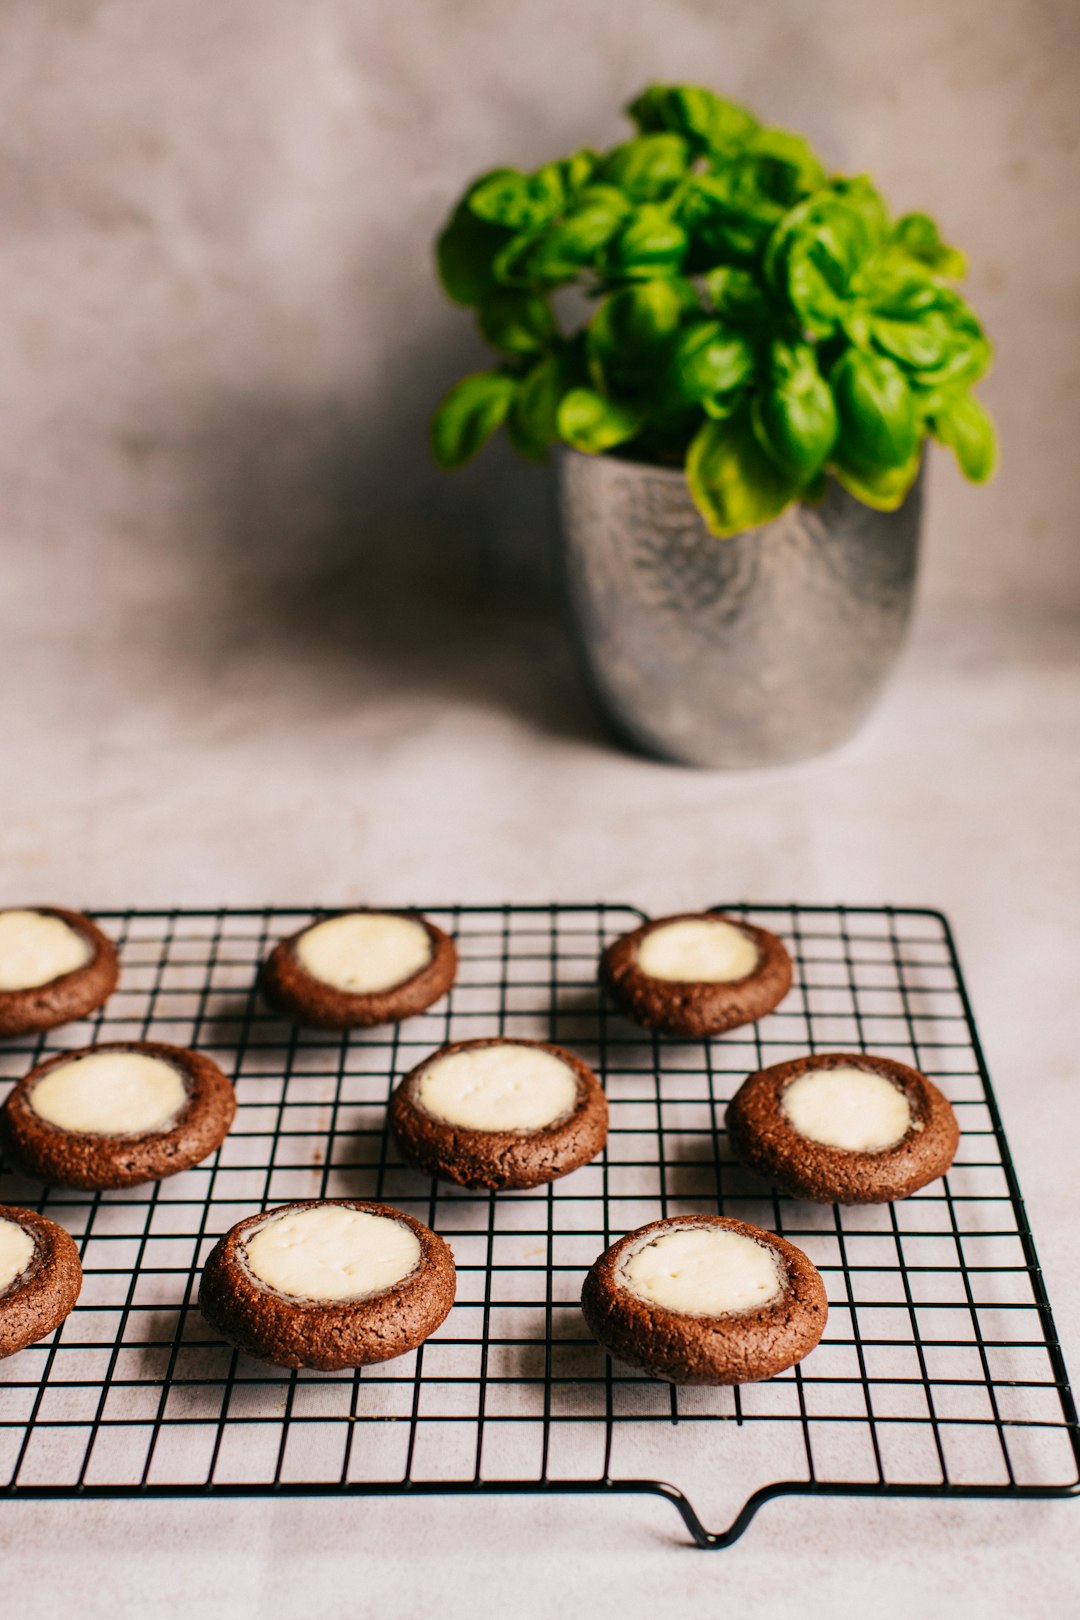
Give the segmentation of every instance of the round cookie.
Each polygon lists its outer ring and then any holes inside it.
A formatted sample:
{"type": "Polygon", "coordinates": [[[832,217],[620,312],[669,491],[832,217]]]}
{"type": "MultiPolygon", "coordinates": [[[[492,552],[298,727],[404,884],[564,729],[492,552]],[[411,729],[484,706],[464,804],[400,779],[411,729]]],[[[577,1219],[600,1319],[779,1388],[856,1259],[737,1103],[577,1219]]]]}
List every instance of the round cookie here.
{"type": "Polygon", "coordinates": [[[822,1278],[806,1255],[783,1238],[738,1220],[716,1216],[685,1216],[654,1221],[624,1236],[595,1261],[585,1280],[581,1298],[583,1314],[592,1333],[613,1356],[654,1376],[677,1384],[731,1385],[767,1379],[799,1362],[820,1341],[829,1311],[822,1278]]]}
{"type": "Polygon", "coordinates": [[[0,1036],[10,1037],[40,1032],[83,1017],[101,1006],[117,986],[119,967],[115,944],[87,917],[81,913],[54,907],[0,909],[0,1036]]]}
{"type": "Polygon", "coordinates": [[[9,1094],[0,1117],[6,1142],[19,1168],[47,1183],[91,1190],[115,1189],[168,1177],[201,1162],[222,1143],[232,1123],[237,1105],[233,1087],[217,1065],[204,1055],[162,1043],[118,1042],[58,1054],[31,1071],[9,1094]]]}
{"type": "Polygon", "coordinates": [[[638,1023],[671,1035],[701,1038],[759,1020],[778,1005],[792,986],[792,963],[781,940],[766,930],[716,911],[657,918],[615,940],[602,952],[600,981],[622,1013],[638,1023]]]}
{"type": "Polygon", "coordinates": [[[205,1264],[199,1292],[199,1305],[206,1319],[234,1346],[278,1366],[335,1370],[381,1362],[415,1349],[442,1323],[453,1305],[456,1289],[456,1268],[448,1245],[419,1221],[385,1204],[363,1201],[310,1200],[258,1213],[239,1222],[218,1242],[205,1264]]]}
{"type": "Polygon", "coordinates": [[[43,1215],[21,1208],[0,1205],[0,1360],[44,1338],[63,1322],[75,1306],[82,1284],[82,1270],[77,1247],[67,1232],[43,1215]]]}
{"type": "Polygon", "coordinates": [[[422,1012],[449,991],[457,971],[457,954],[453,939],[418,913],[360,909],[324,918],[279,942],[261,969],[262,994],[274,1010],[304,1026],[336,1030],[393,1023],[422,1012]]]}
{"type": "Polygon", "coordinates": [[[557,1045],[499,1037],[454,1043],[438,1050],[411,1071],[396,1088],[389,1107],[389,1121],[403,1159],[433,1177],[475,1189],[523,1189],[550,1182],[591,1161],[605,1146],[608,1124],[607,1101],[598,1079],[583,1061],[557,1045]]]}
{"type": "Polygon", "coordinates": [[[952,1163],[960,1134],[954,1111],[937,1087],[918,1071],[892,1059],[864,1054],[816,1054],[772,1066],[747,1077],[727,1109],[726,1126],[732,1149],[741,1162],[797,1197],[824,1203],[881,1203],[903,1198],[946,1173],[952,1163]]]}

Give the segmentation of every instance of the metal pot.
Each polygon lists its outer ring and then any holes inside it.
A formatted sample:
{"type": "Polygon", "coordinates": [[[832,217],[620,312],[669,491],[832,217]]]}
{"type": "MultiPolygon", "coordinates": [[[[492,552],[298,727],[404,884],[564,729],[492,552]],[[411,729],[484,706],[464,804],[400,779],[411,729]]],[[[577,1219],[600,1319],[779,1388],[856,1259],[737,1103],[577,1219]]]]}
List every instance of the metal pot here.
{"type": "Polygon", "coordinates": [[[899,511],[884,514],[866,507],[831,479],[821,504],[796,505],[771,523],[723,540],[711,536],[693,503],[682,471],[566,450],[560,464],[566,586],[580,654],[603,709],[620,734],[641,750],[669,760],[707,767],[754,767],[789,763],[819,754],[848,739],[869,712],[900,651],[911,611],[921,523],[923,472],[899,511]]]}

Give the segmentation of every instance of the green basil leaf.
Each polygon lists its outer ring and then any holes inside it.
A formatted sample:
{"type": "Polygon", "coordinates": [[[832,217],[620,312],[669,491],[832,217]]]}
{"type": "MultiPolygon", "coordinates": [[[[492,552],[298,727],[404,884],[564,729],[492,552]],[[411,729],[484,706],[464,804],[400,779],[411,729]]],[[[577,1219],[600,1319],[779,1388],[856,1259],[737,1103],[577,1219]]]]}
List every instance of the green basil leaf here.
{"type": "Polygon", "coordinates": [[[821,375],[811,346],[775,343],[770,356],[770,381],[755,393],[751,406],[752,423],[758,442],[780,469],[801,485],[813,477],[823,466],[836,444],[839,428],[837,409],[829,384],[821,375]]]}
{"type": "Polygon", "coordinates": [[[746,400],[746,386],[741,386],[727,393],[719,393],[705,397],[698,403],[708,417],[718,421],[726,420],[745,408],[746,400]]]}
{"type": "Polygon", "coordinates": [[[763,323],[769,318],[769,306],[766,292],[758,277],[749,271],[729,266],[722,266],[707,272],[703,278],[707,297],[716,315],[732,324],[751,326],[763,323]]]}
{"type": "Polygon", "coordinates": [[[890,219],[885,200],[867,175],[858,175],[849,177],[837,176],[828,182],[828,190],[847,210],[856,214],[861,220],[870,249],[877,249],[885,243],[890,233],[890,219]]]}
{"type": "Polygon", "coordinates": [[[548,441],[542,441],[532,436],[526,423],[521,422],[512,409],[505,420],[504,427],[508,441],[517,452],[528,460],[543,465],[550,460],[548,441]]]}
{"type": "Polygon", "coordinates": [[[432,447],[436,459],[443,468],[453,468],[469,460],[486,442],[506,418],[517,388],[516,379],[502,372],[488,371],[469,375],[453,387],[437,409],[432,425],[432,447]]]}
{"type": "Polygon", "coordinates": [[[669,365],[672,390],[680,400],[691,403],[704,401],[715,396],[728,396],[747,382],[754,370],[754,353],[745,338],[724,328],[718,321],[697,321],[681,330],[673,345],[669,365]]]}
{"type": "Polygon", "coordinates": [[[542,230],[534,232],[523,232],[509,237],[495,255],[492,266],[493,275],[497,284],[516,289],[531,289],[535,280],[530,265],[530,260],[544,234],[542,230]]]}
{"type": "Polygon", "coordinates": [[[779,128],[761,128],[751,134],[744,147],[742,156],[752,162],[759,187],[769,195],[787,206],[793,205],[802,197],[822,187],[827,179],[825,167],[804,137],[779,128]]]}
{"type": "Polygon", "coordinates": [[[987,481],[995,472],[997,460],[997,445],[994,424],[986,410],[972,394],[964,392],[956,395],[934,414],[930,422],[931,431],[938,440],[953,450],[961,470],[969,480],[979,483],[987,481]]]}
{"type": "Polygon", "coordinates": [[[493,176],[486,175],[481,177],[458,204],[436,242],[436,264],[441,283],[448,296],[456,302],[468,306],[478,305],[497,283],[493,267],[496,256],[509,240],[507,230],[479,219],[472,211],[469,203],[473,191],[493,176]]]}
{"type": "Polygon", "coordinates": [[[821,339],[830,336],[839,324],[849,299],[846,273],[841,262],[832,250],[834,245],[810,239],[793,244],[787,267],[786,290],[791,305],[804,328],[821,339]]]}
{"type": "Polygon", "coordinates": [[[530,356],[548,346],[556,332],[554,317],[544,298],[525,292],[501,288],[491,294],[479,311],[478,322],[481,333],[492,346],[509,355],[530,356]]]}
{"type": "Polygon", "coordinates": [[[746,108],[720,97],[708,89],[690,86],[669,86],[657,84],[648,87],[632,101],[626,110],[641,131],[672,130],[687,137],[696,148],[719,152],[736,150],[750,133],[758,128],[758,121],[746,108]]]}
{"type": "Polygon", "coordinates": [[[951,350],[951,331],[947,320],[940,312],[930,311],[919,320],[895,320],[879,316],[869,316],[867,320],[868,338],[884,353],[910,370],[918,372],[932,370],[945,363],[951,350]]]}
{"type": "Polygon", "coordinates": [[[591,371],[600,388],[626,391],[650,385],[665,365],[668,349],[679,327],[687,302],[687,288],[675,280],[645,282],[616,290],[599,306],[586,331],[586,350],[591,371]]]}
{"type": "Polygon", "coordinates": [[[618,187],[598,180],[590,184],[579,193],[575,205],[575,209],[602,208],[609,214],[616,216],[620,221],[626,219],[633,211],[633,206],[618,187]]]}
{"type": "Polygon", "coordinates": [[[609,244],[605,256],[605,268],[609,274],[626,279],[650,279],[659,275],[677,275],[689,245],[685,230],[661,206],[646,204],[637,209],[609,244]]]}
{"type": "Polygon", "coordinates": [[[861,266],[854,279],[854,288],[873,312],[890,319],[913,321],[921,319],[932,311],[959,308],[963,302],[953,290],[946,287],[925,267],[886,248],[875,253],[861,266]]]}
{"type": "Polygon", "coordinates": [[[557,415],[558,430],[561,438],[577,450],[592,454],[601,453],[635,436],[645,421],[645,413],[642,407],[612,401],[593,389],[580,387],[570,390],[560,402],[557,415]]]}
{"type": "Polygon", "coordinates": [[[766,279],[775,291],[789,303],[803,329],[818,337],[831,337],[856,294],[853,284],[861,266],[874,249],[875,236],[861,205],[853,205],[848,197],[831,188],[814,194],[788,212],[770,238],[765,258],[766,279]]]}
{"type": "Polygon", "coordinates": [[[922,373],[912,381],[922,386],[955,389],[973,385],[986,375],[990,368],[993,352],[988,340],[953,331],[948,354],[942,364],[933,370],[922,373]]]}
{"type": "Polygon", "coordinates": [[[844,462],[868,470],[889,470],[906,466],[916,452],[918,441],[918,423],[913,397],[901,369],[889,358],[849,347],[833,366],[829,378],[839,415],[841,452],[844,462]]]}
{"type": "Polygon", "coordinates": [[[770,185],[771,178],[767,164],[739,157],[721,172],[702,176],[703,189],[711,188],[733,219],[771,231],[791,206],[773,194],[770,185]]]}
{"type": "Polygon", "coordinates": [[[530,176],[513,169],[498,170],[475,186],[468,195],[468,207],[480,219],[515,232],[529,231],[543,225],[557,213],[565,201],[562,179],[556,165],[549,165],[530,176]]]}
{"type": "Polygon", "coordinates": [[[635,202],[649,202],[665,195],[682,179],[688,167],[690,152],[687,142],[678,134],[658,133],[641,136],[613,149],[601,164],[596,178],[603,183],[617,187],[635,202]]]}
{"type": "Polygon", "coordinates": [[[869,349],[872,343],[872,325],[871,316],[863,304],[857,303],[842,309],[838,319],[838,334],[842,332],[850,344],[859,349],[869,349]]]}
{"type": "Polygon", "coordinates": [[[754,262],[761,254],[774,228],[784,215],[784,206],[761,189],[755,169],[736,162],[721,173],[695,174],[688,183],[678,205],[678,216],[694,240],[696,257],[727,258],[743,262],[754,262]]]}
{"type": "Polygon", "coordinates": [[[908,260],[898,261],[890,249],[872,258],[855,277],[861,304],[869,311],[868,338],[883,352],[900,361],[912,374],[912,380],[921,388],[956,387],[976,381],[988,368],[992,352],[973,310],[956,291],[944,285],[923,266],[908,260]]]}
{"type": "Polygon", "coordinates": [[[731,215],[716,212],[709,219],[701,216],[690,225],[691,248],[686,267],[691,274],[710,266],[737,267],[755,265],[760,259],[769,235],[769,227],[731,215]]]}
{"type": "Polygon", "coordinates": [[[600,155],[593,150],[583,148],[555,165],[558,171],[565,196],[572,200],[581,188],[588,184],[592,178],[600,160],[600,155]]]}
{"type": "Polygon", "coordinates": [[[845,488],[865,504],[881,511],[895,511],[901,506],[917,476],[921,462],[921,451],[918,447],[908,462],[901,467],[889,469],[869,469],[857,466],[840,455],[835,456],[828,468],[845,488]]]}
{"type": "Polygon", "coordinates": [[[772,520],[797,497],[797,487],[759,447],[745,414],[726,421],[709,420],[698,432],[690,446],[687,458],[687,475],[692,495],[712,534],[724,538],[772,520]]]}
{"type": "Polygon", "coordinates": [[[967,263],[965,255],[942,241],[936,221],[924,213],[908,213],[896,221],[892,240],[906,255],[926,265],[936,274],[956,280],[963,279],[967,272],[967,263]]]}
{"type": "Polygon", "coordinates": [[[529,458],[541,462],[547,459],[548,446],[558,437],[557,414],[559,403],[567,386],[567,368],[564,353],[554,350],[542,358],[521,378],[505,423],[506,431],[514,447],[529,458]]]}
{"type": "Polygon", "coordinates": [[[566,206],[568,199],[566,183],[566,166],[561,160],[544,164],[528,177],[531,191],[538,200],[551,204],[553,213],[557,214],[566,206]]]}
{"type": "Polygon", "coordinates": [[[921,370],[914,380],[920,387],[955,390],[969,386],[981,379],[990,368],[993,351],[972,313],[967,310],[967,316],[952,314],[949,319],[949,335],[944,355],[939,365],[921,370]]]}
{"type": "Polygon", "coordinates": [[[590,186],[580,193],[577,203],[558,221],[541,232],[521,261],[525,272],[531,278],[549,284],[574,279],[586,265],[591,264],[597,253],[610,239],[631,211],[629,204],[618,190],[609,186],[590,186]]]}
{"type": "Polygon", "coordinates": [[[924,417],[933,413],[937,402],[957,393],[979,381],[990,368],[992,349],[984,337],[951,327],[945,345],[944,357],[938,365],[908,371],[909,382],[916,396],[916,406],[924,417]]]}

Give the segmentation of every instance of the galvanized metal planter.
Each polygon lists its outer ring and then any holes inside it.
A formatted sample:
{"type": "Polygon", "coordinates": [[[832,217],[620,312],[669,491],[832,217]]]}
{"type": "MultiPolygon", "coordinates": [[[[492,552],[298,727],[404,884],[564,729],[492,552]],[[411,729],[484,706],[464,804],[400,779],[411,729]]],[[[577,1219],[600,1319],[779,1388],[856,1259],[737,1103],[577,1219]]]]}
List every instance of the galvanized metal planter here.
{"type": "Polygon", "coordinates": [[[712,536],[692,503],[682,471],[566,451],[560,468],[567,591],[580,652],[602,706],[619,732],[637,747],[665,759],[706,767],[758,767],[793,762],[822,753],[847,739],[869,712],[898,655],[911,612],[921,523],[922,474],[899,512],[873,512],[832,481],[821,504],[797,506],[769,524],[722,541],[712,536]]]}

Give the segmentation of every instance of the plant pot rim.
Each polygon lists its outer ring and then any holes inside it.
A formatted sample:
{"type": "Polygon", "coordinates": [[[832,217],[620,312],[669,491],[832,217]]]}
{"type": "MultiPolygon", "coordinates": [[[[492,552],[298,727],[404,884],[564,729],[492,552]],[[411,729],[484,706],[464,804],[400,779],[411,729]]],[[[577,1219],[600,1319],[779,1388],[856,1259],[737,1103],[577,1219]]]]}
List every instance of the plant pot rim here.
{"type": "Polygon", "coordinates": [[[686,463],[676,467],[644,460],[635,457],[620,455],[614,451],[594,452],[584,452],[562,442],[558,447],[558,453],[561,457],[572,458],[583,462],[596,463],[612,462],[621,466],[640,470],[646,473],[671,479],[686,480],[686,463]]]}
{"type": "MultiPolygon", "coordinates": [[[[570,458],[583,463],[611,463],[624,468],[634,470],[643,475],[669,481],[678,480],[686,487],[689,496],[686,466],[672,467],[607,451],[598,453],[582,452],[564,443],[556,447],[560,458],[570,458]]],[[[885,509],[880,515],[890,516],[907,504],[913,491],[922,484],[926,476],[928,460],[926,443],[921,447],[919,471],[900,508],[885,509]]],[[[827,472],[827,483],[843,491],[849,498],[870,510],[881,510],[870,506],[847,489],[833,473],[827,472]]],[[[804,493],[797,496],[791,505],[800,507],[820,505],[819,501],[808,498],[804,493]]],[[[738,534],[744,534],[769,525],[761,524],[739,530],[738,534]]]]}

